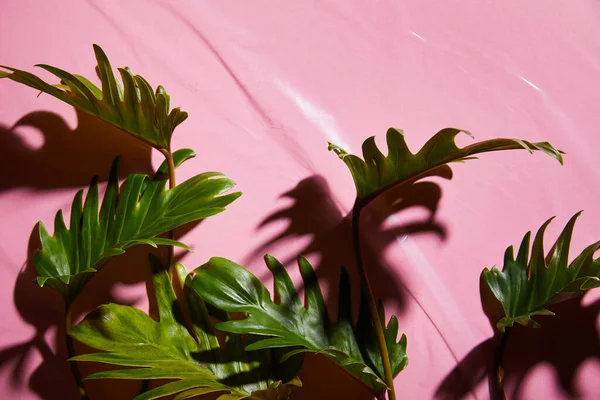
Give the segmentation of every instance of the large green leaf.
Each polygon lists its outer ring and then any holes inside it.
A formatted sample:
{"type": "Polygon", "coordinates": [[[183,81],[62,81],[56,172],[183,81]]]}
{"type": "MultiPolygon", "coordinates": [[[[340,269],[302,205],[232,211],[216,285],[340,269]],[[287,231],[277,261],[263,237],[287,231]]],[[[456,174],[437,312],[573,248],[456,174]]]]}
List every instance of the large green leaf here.
{"type": "Polygon", "coordinates": [[[147,81],[139,75],[133,75],[128,67],[118,69],[124,84],[122,86],[116,78],[106,55],[98,45],[93,46],[98,65],[97,70],[101,80],[101,89],[82,76],[73,74],[52,66],[42,64],[36,65],[61,79],[61,85],[52,85],[45,82],[34,74],[6,66],[1,67],[12,72],[0,71],[0,78],[8,78],[53,96],[75,107],[98,117],[122,129],[141,140],[160,150],[170,151],[170,142],[174,129],[187,118],[187,113],[177,108],[170,110],[170,97],[162,86],[157,87],[155,94],[147,81]]]}
{"type": "Polygon", "coordinates": [[[377,147],[374,137],[370,137],[363,143],[362,148],[364,160],[357,156],[349,154],[341,148],[329,142],[329,150],[333,150],[346,164],[352,173],[357,191],[357,199],[363,199],[375,195],[389,188],[422,175],[435,168],[448,163],[472,159],[475,154],[494,151],[516,149],[524,149],[530,151],[539,150],[558,160],[562,164],[561,152],[547,142],[533,143],[522,140],[512,139],[495,139],[479,142],[459,149],[455,143],[455,137],[462,131],[472,137],[470,133],[452,128],[442,129],[428,141],[417,154],[413,154],[409,149],[406,143],[403,131],[391,128],[387,132],[388,155],[384,156],[377,147]]]}
{"type": "MultiPolygon", "coordinates": [[[[239,197],[240,193],[223,194],[233,187],[234,183],[219,173],[210,172],[197,175],[171,189],[165,189],[168,178],[168,168],[166,160],[151,180],[144,174],[132,174],[120,188],[117,170],[118,158],[113,165],[100,212],[97,179],[92,181],[84,203],[82,205],[83,191],[77,193],[72,204],[69,229],[65,224],[61,210],[56,214],[53,237],[49,234],[42,222],[39,226],[42,249],[35,254],[34,263],[39,276],[36,282],[41,286],[48,286],[58,291],[68,303],[72,302],[88,280],[111,257],[124,253],[125,249],[137,244],[186,246],[174,241],[155,237],[179,226],[222,212],[226,206],[239,197]]],[[[173,154],[176,167],[194,155],[193,150],[183,149],[173,154]]]]}
{"type": "Polygon", "coordinates": [[[580,213],[576,213],[570,220],[545,258],[544,256],[543,239],[545,230],[552,218],[545,222],[537,233],[529,257],[529,245],[531,232],[526,233],[515,260],[512,246],[506,249],[503,270],[501,271],[496,267],[483,270],[483,277],[495,297],[501,302],[505,315],[497,323],[498,330],[504,331],[505,327],[511,327],[516,322],[525,326],[540,327],[531,317],[537,315],[554,315],[546,307],[550,304],[578,295],[591,288],[600,287],[600,258],[593,259],[594,254],[600,246],[600,241],[588,246],[569,266],[568,261],[570,244],[575,222],[580,213]]]}
{"type": "Polygon", "coordinates": [[[218,399],[223,400],[251,399],[256,400],[286,400],[295,387],[301,386],[300,381],[294,377],[298,366],[283,365],[272,359],[271,351],[267,350],[254,354],[245,352],[240,335],[230,334],[224,339],[225,345],[221,346],[212,326],[210,318],[214,316],[190,286],[185,269],[178,264],[179,279],[186,281],[185,292],[190,308],[195,337],[191,335],[180,319],[181,314],[167,273],[154,256],[152,260],[154,272],[153,279],[159,315],[158,322],[139,310],[128,306],[109,304],[100,306],[68,333],[77,340],[103,352],[76,356],[72,361],[91,361],[115,365],[128,368],[99,372],[91,375],[86,379],[168,379],[173,381],[159,386],[137,396],[134,400],[148,400],[179,393],[175,399],[187,399],[198,395],[217,392],[226,392],[218,399]],[[288,383],[282,383],[281,378],[287,378],[288,383]]]}
{"type": "MultiPolygon", "coordinates": [[[[305,258],[299,257],[298,264],[304,283],[306,307],[303,305],[298,293],[284,267],[272,256],[266,255],[265,260],[275,279],[275,288],[280,300],[278,305],[273,301],[267,288],[252,274],[240,265],[222,258],[212,258],[209,262],[195,270],[196,275],[191,285],[208,303],[226,311],[247,313],[247,319],[222,322],[216,325],[217,329],[233,333],[246,333],[273,337],[250,344],[246,350],[286,347],[300,347],[287,353],[284,358],[305,351],[323,354],[331,359],[364,384],[375,394],[379,395],[387,389],[384,379],[383,365],[364,300],[357,326],[353,326],[349,279],[343,269],[341,278],[338,321],[334,324],[330,319],[313,268],[305,258]]],[[[407,365],[406,346],[406,335],[397,342],[398,326],[397,319],[393,316],[385,332],[390,356],[390,363],[395,376],[407,365]]]]}

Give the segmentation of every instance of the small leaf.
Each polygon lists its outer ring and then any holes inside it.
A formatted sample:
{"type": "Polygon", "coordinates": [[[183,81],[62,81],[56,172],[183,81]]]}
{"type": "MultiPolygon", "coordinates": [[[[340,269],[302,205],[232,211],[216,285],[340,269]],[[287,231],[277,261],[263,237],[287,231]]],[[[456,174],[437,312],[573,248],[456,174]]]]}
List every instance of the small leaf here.
{"type": "MultiPolygon", "coordinates": [[[[53,237],[49,234],[42,222],[39,226],[42,249],[33,258],[38,275],[37,282],[40,286],[48,286],[59,292],[67,303],[71,303],[98,269],[110,258],[123,253],[126,248],[139,244],[179,246],[188,249],[186,245],[176,241],[155,237],[177,227],[222,212],[226,206],[239,197],[240,193],[224,194],[234,186],[233,182],[220,174],[211,172],[198,175],[191,178],[172,189],[167,190],[168,168],[165,161],[151,180],[145,174],[132,174],[120,188],[117,171],[118,159],[114,162],[100,211],[97,180],[93,180],[83,203],[83,191],[79,191],[73,201],[69,228],[67,229],[61,210],[56,215],[53,237]]],[[[176,167],[195,154],[188,148],[173,153],[176,167]]]]}
{"type": "Polygon", "coordinates": [[[0,71],[0,78],[7,78],[53,96],[81,110],[96,116],[122,129],[137,138],[160,150],[170,151],[170,143],[174,129],[187,118],[187,113],[177,108],[170,110],[170,97],[161,85],[154,94],[148,83],[139,75],[134,76],[129,68],[118,69],[123,81],[123,85],[117,81],[107,56],[99,46],[93,45],[97,63],[97,68],[101,81],[101,89],[82,76],[70,73],[55,67],[43,64],[36,65],[61,79],[61,85],[50,85],[31,73],[6,66],[1,67],[12,72],[0,71]]]}
{"type": "Polygon", "coordinates": [[[576,296],[587,290],[600,286],[600,258],[593,259],[594,254],[600,246],[600,241],[588,246],[569,266],[568,261],[571,238],[575,223],[580,213],[576,213],[569,221],[546,257],[544,256],[543,239],[545,230],[552,218],[545,222],[537,233],[532,248],[530,257],[529,253],[530,231],[525,235],[515,260],[512,246],[506,250],[503,269],[501,272],[495,265],[491,270],[484,269],[483,276],[492,293],[501,303],[505,314],[497,323],[498,330],[504,331],[505,327],[511,327],[516,322],[525,326],[539,327],[539,324],[530,318],[536,315],[555,315],[545,308],[552,303],[576,296]]]}
{"type": "Polygon", "coordinates": [[[370,137],[363,143],[362,148],[364,160],[357,156],[349,154],[340,147],[330,143],[328,149],[334,151],[344,162],[351,171],[357,191],[357,199],[363,199],[374,196],[392,187],[411,179],[417,178],[437,167],[448,163],[473,159],[475,154],[494,151],[516,149],[524,149],[530,152],[541,151],[556,159],[562,164],[562,152],[546,142],[535,143],[514,139],[494,139],[476,143],[459,149],[455,143],[455,138],[461,131],[472,137],[470,133],[459,129],[447,128],[440,131],[429,140],[417,154],[413,154],[408,148],[402,131],[390,127],[387,132],[388,155],[384,156],[377,147],[374,137],[370,137]]]}
{"type": "MultiPolygon", "coordinates": [[[[223,258],[214,258],[194,271],[196,276],[192,281],[192,287],[209,303],[225,311],[248,313],[245,319],[228,321],[217,324],[218,329],[231,333],[260,335],[271,337],[250,344],[246,350],[291,347],[298,347],[289,351],[285,358],[303,351],[322,354],[331,359],[361,382],[376,395],[380,395],[387,387],[384,382],[381,355],[369,350],[377,346],[369,316],[365,314],[366,306],[363,298],[358,326],[354,327],[352,321],[350,287],[347,275],[343,270],[340,285],[339,316],[336,324],[330,320],[321,291],[312,267],[305,258],[300,257],[298,262],[305,289],[305,302],[304,306],[284,267],[272,256],[266,255],[265,260],[274,277],[276,290],[280,299],[280,304],[274,303],[268,290],[255,276],[241,266],[223,258]]],[[[390,352],[390,362],[395,375],[406,366],[406,336],[397,342],[397,322],[394,316],[385,332],[390,352]]]]}
{"type": "Polygon", "coordinates": [[[285,367],[276,361],[272,362],[270,351],[263,351],[253,357],[244,351],[239,335],[227,335],[224,348],[220,345],[211,323],[211,315],[205,304],[190,287],[185,268],[178,264],[179,278],[186,282],[185,293],[191,309],[192,321],[198,342],[180,321],[180,313],[168,274],[156,257],[151,257],[154,272],[153,281],[160,320],[156,321],[140,310],[127,306],[108,304],[100,306],[69,332],[72,337],[85,344],[103,352],[75,356],[72,361],[98,362],[127,368],[94,373],[86,379],[167,379],[172,380],[137,396],[134,400],[149,400],[177,394],[177,399],[187,399],[198,395],[224,391],[219,400],[287,400],[294,388],[302,386],[298,378],[294,378],[297,368],[286,384],[272,378],[285,367]]]}

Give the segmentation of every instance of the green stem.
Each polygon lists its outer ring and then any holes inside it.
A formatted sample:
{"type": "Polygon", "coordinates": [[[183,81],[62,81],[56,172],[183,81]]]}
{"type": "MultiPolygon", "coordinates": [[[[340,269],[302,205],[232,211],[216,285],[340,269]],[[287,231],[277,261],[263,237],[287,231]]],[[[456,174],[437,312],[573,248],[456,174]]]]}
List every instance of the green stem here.
{"type": "Polygon", "coordinates": [[[494,381],[495,385],[493,391],[493,399],[498,400],[506,400],[506,397],[504,387],[504,377],[503,362],[504,354],[507,343],[511,329],[510,327],[507,327],[501,336],[500,343],[497,349],[494,361],[494,371],[495,377],[494,381]]]}
{"type": "MultiPolygon", "coordinates": [[[[171,152],[165,149],[160,151],[165,157],[167,162],[169,179],[169,189],[173,189],[176,185],[175,169],[174,160],[171,152]]],[[[167,263],[172,278],[177,275],[173,264],[174,252],[174,246],[169,246],[168,254],[167,259],[167,263]]],[[[175,238],[175,228],[168,232],[169,239],[174,240],[175,238]]]]}
{"type": "MultiPolygon", "coordinates": [[[[192,337],[197,339],[195,331],[191,322],[191,318],[189,308],[185,299],[185,292],[177,272],[176,265],[174,262],[174,247],[169,245],[167,257],[167,264],[172,286],[176,296],[178,304],[182,312],[185,324],[192,337]]],[[[169,149],[160,149],[161,153],[165,156],[168,166],[169,184],[169,188],[172,189],[176,186],[175,169],[174,160],[172,154],[169,149]]],[[[168,233],[169,239],[174,240],[175,238],[175,228],[168,233]]]]}
{"type": "MultiPolygon", "coordinates": [[[[189,308],[185,299],[185,293],[177,272],[176,266],[174,262],[174,246],[169,246],[167,251],[167,270],[169,274],[172,286],[180,309],[182,313],[185,324],[192,337],[197,338],[191,322],[191,318],[189,308]]],[[[174,160],[171,151],[168,149],[158,149],[164,156],[167,162],[169,181],[169,189],[173,189],[176,185],[176,180],[174,160]]],[[[139,394],[146,392],[149,386],[149,380],[143,380],[139,390],[139,394]]],[[[175,239],[175,229],[173,229],[168,232],[168,237],[171,241],[175,239]]]]}
{"type": "Polygon", "coordinates": [[[382,322],[368,277],[362,261],[360,242],[360,215],[364,205],[357,201],[353,207],[352,216],[352,228],[353,246],[356,265],[361,279],[362,291],[367,296],[368,308],[376,334],[379,349],[381,354],[385,377],[385,382],[389,389],[388,394],[389,400],[396,400],[396,396],[394,386],[393,377],[386,340],[385,341],[384,327],[385,321],[382,322]]]}
{"type": "MultiPolygon", "coordinates": [[[[65,329],[66,345],[67,349],[68,359],[70,359],[75,356],[73,341],[72,337],[68,333],[72,327],[72,318],[71,309],[69,304],[66,305],[65,322],[65,329]]],[[[74,378],[77,385],[80,397],[83,400],[87,400],[89,399],[79,371],[77,365],[76,361],[68,361],[74,378]]]]}

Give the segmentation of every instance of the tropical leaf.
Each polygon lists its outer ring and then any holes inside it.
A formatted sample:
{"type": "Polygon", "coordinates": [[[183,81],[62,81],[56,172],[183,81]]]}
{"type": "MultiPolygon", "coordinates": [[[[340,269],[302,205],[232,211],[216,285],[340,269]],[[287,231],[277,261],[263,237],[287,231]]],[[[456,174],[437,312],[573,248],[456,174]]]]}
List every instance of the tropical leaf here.
{"type": "Polygon", "coordinates": [[[502,272],[496,267],[483,270],[483,276],[492,293],[501,303],[505,314],[497,323],[498,330],[504,331],[505,327],[512,327],[515,322],[525,326],[539,327],[539,324],[530,318],[536,315],[555,315],[546,308],[550,304],[576,296],[591,288],[600,287],[600,257],[594,260],[593,255],[600,246],[600,241],[588,246],[569,266],[568,261],[571,238],[576,220],[580,214],[580,211],[571,218],[548,254],[544,258],[543,238],[545,230],[553,218],[546,221],[538,231],[534,240],[530,257],[529,252],[530,232],[526,233],[515,260],[512,246],[506,250],[502,272]]]}
{"type": "Polygon", "coordinates": [[[181,320],[181,315],[168,274],[156,257],[151,257],[154,272],[153,279],[159,316],[158,322],[140,310],[127,306],[108,304],[100,306],[68,333],[77,340],[103,352],[75,356],[72,361],[89,361],[115,365],[127,368],[100,372],[91,375],[86,379],[168,379],[173,381],[159,386],[137,396],[134,400],[148,400],[176,394],[176,399],[187,399],[198,395],[224,391],[219,400],[251,399],[256,400],[287,400],[294,388],[301,386],[300,381],[294,377],[299,366],[287,363],[283,365],[271,360],[271,352],[267,350],[254,354],[244,352],[240,335],[228,334],[224,341],[225,345],[221,346],[212,326],[210,318],[214,316],[194,291],[190,289],[190,280],[186,278],[187,272],[181,265],[177,265],[180,282],[185,282],[185,292],[190,308],[195,337],[190,334],[181,320]],[[290,377],[288,383],[282,383],[280,376],[290,377]]]}
{"type": "MultiPolygon", "coordinates": [[[[323,354],[331,359],[365,385],[376,395],[380,396],[387,388],[384,380],[383,365],[364,300],[357,326],[353,326],[349,279],[344,269],[341,276],[338,321],[334,324],[330,319],[313,268],[305,258],[299,257],[298,264],[304,283],[306,306],[302,304],[298,293],[284,267],[272,256],[266,255],[265,260],[275,279],[275,289],[280,300],[278,305],[273,301],[267,288],[252,274],[240,265],[222,258],[214,258],[194,271],[196,276],[192,281],[192,286],[208,303],[226,311],[247,313],[247,319],[220,322],[215,328],[232,333],[244,333],[272,337],[249,344],[246,349],[250,351],[270,348],[299,347],[288,352],[283,359],[300,352],[311,352],[323,354]]],[[[406,346],[406,335],[397,342],[398,322],[393,316],[385,332],[393,373],[397,374],[407,365],[406,346]]]]}
{"type": "Polygon", "coordinates": [[[364,160],[357,156],[349,154],[344,150],[336,145],[329,143],[328,149],[334,151],[350,169],[356,186],[358,199],[373,197],[389,188],[418,177],[435,168],[448,163],[473,159],[475,154],[494,151],[516,149],[525,149],[531,153],[536,150],[541,151],[556,159],[562,164],[561,152],[547,142],[532,143],[527,141],[514,139],[495,139],[479,142],[459,149],[455,143],[455,138],[461,131],[472,137],[470,133],[459,129],[447,128],[436,133],[421,149],[417,154],[413,154],[409,149],[406,143],[403,131],[391,128],[387,132],[388,155],[384,156],[377,147],[374,137],[370,137],[363,143],[362,148],[364,160]]]}
{"type": "MultiPolygon", "coordinates": [[[[85,284],[104,263],[112,257],[124,253],[126,248],[139,244],[186,246],[176,241],[155,237],[177,227],[222,212],[226,206],[239,197],[240,193],[223,194],[233,187],[234,183],[219,173],[210,172],[197,175],[169,190],[165,188],[168,178],[168,166],[166,160],[151,180],[144,174],[132,174],[120,188],[117,169],[118,158],[113,165],[100,212],[97,179],[93,179],[84,202],[82,206],[83,190],[77,193],[72,204],[69,229],[65,224],[61,210],[56,214],[53,237],[49,234],[43,223],[39,224],[42,249],[35,254],[34,263],[39,276],[36,282],[41,286],[48,286],[59,292],[70,305],[85,284]]],[[[175,167],[194,155],[194,151],[184,148],[173,154],[175,167]]]]}
{"type": "Polygon", "coordinates": [[[61,79],[61,84],[55,85],[48,84],[34,74],[6,66],[0,67],[12,72],[0,71],[0,78],[7,78],[53,96],[75,107],[98,117],[122,129],[159,150],[170,152],[170,142],[174,129],[187,118],[187,113],[177,108],[170,110],[170,98],[163,86],[158,86],[155,92],[146,80],[138,75],[133,75],[128,67],[118,69],[123,81],[122,85],[116,78],[106,54],[99,46],[94,45],[94,50],[97,61],[97,71],[101,80],[101,89],[82,76],[70,73],[55,67],[43,64],[36,65],[61,79]]]}

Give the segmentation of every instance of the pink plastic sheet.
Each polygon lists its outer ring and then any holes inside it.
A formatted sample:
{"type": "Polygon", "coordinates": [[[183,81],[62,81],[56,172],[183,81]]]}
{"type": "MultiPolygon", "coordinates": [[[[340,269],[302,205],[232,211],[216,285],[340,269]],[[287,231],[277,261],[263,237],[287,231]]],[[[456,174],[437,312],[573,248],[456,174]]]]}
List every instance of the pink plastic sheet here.
{"type": "MultiPolygon", "coordinates": [[[[452,179],[432,178],[415,190],[416,205],[394,215],[378,229],[386,204],[376,206],[363,233],[369,248],[370,272],[388,313],[396,313],[408,341],[409,367],[394,381],[401,399],[485,399],[489,397],[484,371],[493,353],[489,340],[494,333],[480,307],[479,274],[483,268],[502,263],[505,247],[517,245],[528,230],[536,229],[550,216],[557,215],[546,236],[553,239],[572,214],[584,208],[574,236],[574,252],[599,238],[598,153],[600,47],[599,6],[596,1],[251,1],[19,1],[0,2],[0,63],[31,71],[35,63],[45,63],[90,76],[95,65],[91,43],[102,45],[115,68],[127,65],[153,83],[166,86],[174,104],[190,112],[190,119],[175,132],[174,148],[193,147],[200,156],[181,167],[179,181],[203,170],[221,171],[233,178],[244,195],[224,213],[201,223],[182,238],[196,250],[182,259],[189,270],[217,255],[243,263],[269,283],[261,257],[266,251],[284,260],[297,280],[293,257],[302,252],[316,265],[329,296],[336,296],[339,265],[352,266],[347,214],[354,198],[354,186],[345,165],[326,149],[329,140],[357,154],[364,139],[375,134],[380,145],[389,126],[404,129],[413,152],[439,129],[450,126],[469,130],[480,140],[496,137],[518,137],[533,141],[548,140],[566,152],[564,168],[548,157],[522,151],[482,155],[480,160],[454,166],[452,179]]],[[[2,80],[0,84],[0,266],[0,302],[3,308],[0,336],[0,397],[10,399],[75,399],[62,342],[62,306],[56,294],[32,286],[33,270],[26,257],[37,246],[31,230],[39,219],[50,225],[57,208],[68,209],[72,196],[97,173],[105,180],[113,156],[124,154],[123,174],[155,168],[161,157],[108,126],[16,83],[2,80]]],[[[561,305],[558,316],[542,318],[542,330],[521,330],[509,347],[507,363],[507,391],[511,399],[600,399],[598,324],[599,296],[592,293],[582,300],[561,305]]],[[[77,306],[79,317],[101,302],[115,301],[147,308],[144,281],[148,276],[145,265],[131,264],[146,251],[140,248],[102,271],[77,306]]],[[[302,377],[306,388],[296,398],[371,399],[359,385],[320,358],[308,357],[302,377]]],[[[97,398],[106,398],[114,382],[92,383],[97,398]]],[[[132,398],[132,392],[122,391],[122,398],[132,398]]]]}

